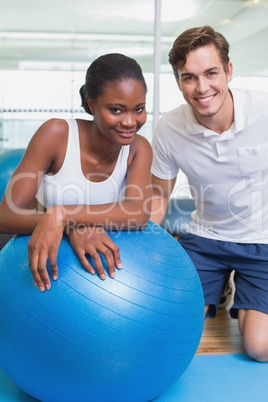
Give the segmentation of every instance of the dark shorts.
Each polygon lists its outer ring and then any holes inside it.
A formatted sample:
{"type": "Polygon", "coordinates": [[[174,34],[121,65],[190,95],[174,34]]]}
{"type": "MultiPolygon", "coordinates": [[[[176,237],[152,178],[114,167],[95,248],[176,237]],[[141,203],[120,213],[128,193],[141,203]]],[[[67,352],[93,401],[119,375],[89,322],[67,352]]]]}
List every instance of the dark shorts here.
{"type": "Polygon", "coordinates": [[[202,284],[205,301],[205,305],[210,305],[207,316],[212,318],[216,315],[223,286],[231,271],[235,270],[234,280],[236,289],[234,299],[234,304],[230,311],[232,317],[237,318],[239,309],[253,309],[268,314],[268,244],[249,244],[221,241],[204,238],[193,234],[186,233],[179,236],[178,240],[190,257],[196,268],[202,284]]]}

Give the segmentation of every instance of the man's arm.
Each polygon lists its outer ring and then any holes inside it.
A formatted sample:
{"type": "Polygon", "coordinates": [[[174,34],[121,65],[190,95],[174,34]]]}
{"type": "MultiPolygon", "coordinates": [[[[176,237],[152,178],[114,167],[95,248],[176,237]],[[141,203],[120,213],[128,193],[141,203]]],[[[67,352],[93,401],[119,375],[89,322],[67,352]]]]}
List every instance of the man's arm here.
{"type": "Polygon", "coordinates": [[[160,225],[164,219],[166,212],[170,196],[173,190],[176,181],[176,177],[172,179],[164,180],[152,175],[153,198],[152,203],[152,208],[150,220],[160,225]]]}

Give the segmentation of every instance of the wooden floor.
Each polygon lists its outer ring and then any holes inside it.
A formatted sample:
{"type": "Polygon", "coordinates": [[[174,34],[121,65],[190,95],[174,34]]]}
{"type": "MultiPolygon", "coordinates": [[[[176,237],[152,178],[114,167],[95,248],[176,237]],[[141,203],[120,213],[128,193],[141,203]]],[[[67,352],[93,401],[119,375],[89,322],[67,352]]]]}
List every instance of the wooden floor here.
{"type": "Polygon", "coordinates": [[[230,318],[228,311],[224,309],[219,309],[216,317],[212,319],[208,318],[205,320],[204,329],[200,344],[196,354],[230,354],[245,353],[242,344],[241,336],[238,327],[238,320],[230,318]]]}

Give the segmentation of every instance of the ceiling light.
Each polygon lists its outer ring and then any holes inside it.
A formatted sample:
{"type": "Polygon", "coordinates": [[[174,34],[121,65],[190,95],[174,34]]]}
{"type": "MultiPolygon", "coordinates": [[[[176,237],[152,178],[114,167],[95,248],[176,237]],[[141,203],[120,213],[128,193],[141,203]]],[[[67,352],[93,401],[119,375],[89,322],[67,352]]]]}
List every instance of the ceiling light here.
{"type": "Polygon", "coordinates": [[[199,8],[198,1],[194,0],[187,0],[189,1],[181,0],[164,0],[166,1],[162,3],[162,18],[161,18],[163,22],[181,21],[187,19],[193,18],[197,13],[199,8]]]}
{"type": "Polygon", "coordinates": [[[227,19],[220,21],[217,25],[217,26],[222,27],[229,25],[231,23],[231,19],[227,19]]]}

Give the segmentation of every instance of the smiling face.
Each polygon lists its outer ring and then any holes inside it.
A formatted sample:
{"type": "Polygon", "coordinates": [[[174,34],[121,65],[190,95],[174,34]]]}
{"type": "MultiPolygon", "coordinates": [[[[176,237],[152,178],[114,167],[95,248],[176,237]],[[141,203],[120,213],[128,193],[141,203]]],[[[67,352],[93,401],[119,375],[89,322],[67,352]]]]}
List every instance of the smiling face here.
{"type": "Polygon", "coordinates": [[[127,79],[122,81],[110,82],[105,88],[104,92],[94,101],[88,99],[88,104],[94,116],[94,124],[98,131],[100,133],[107,139],[112,142],[124,145],[130,144],[133,140],[134,136],[145,123],[146,119],[145,101],[146,93],[143,83],[134,79],[127,79]]]}
{"type": "Polygon", "coordinates": [[[191,51],[187,56],[185,65],[178,69],[178,85],[185,99],[193,109],[196,118],[200,124],[213,129],[215,125],[221,126],[226,120],[230,120],[227,125],[231,125],[233,120],[233,108],[232,97],[228,88],[228,84],[232,78],[232,65],[229,61],[227,71],[225,71],[217,49],[212,43],[211,45],[203,46],[191,51]]]}

